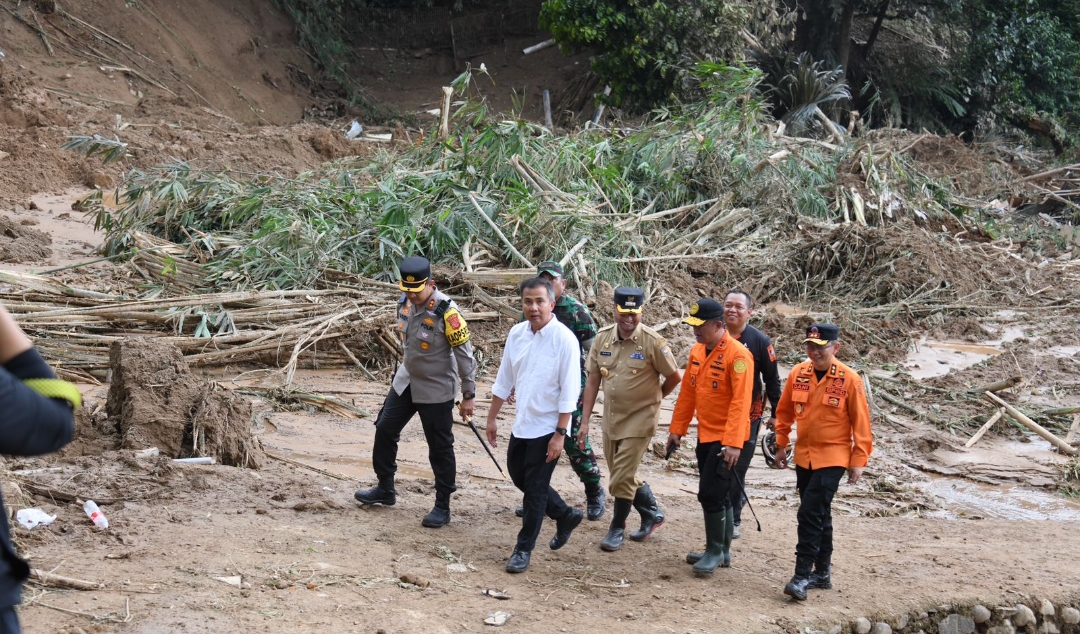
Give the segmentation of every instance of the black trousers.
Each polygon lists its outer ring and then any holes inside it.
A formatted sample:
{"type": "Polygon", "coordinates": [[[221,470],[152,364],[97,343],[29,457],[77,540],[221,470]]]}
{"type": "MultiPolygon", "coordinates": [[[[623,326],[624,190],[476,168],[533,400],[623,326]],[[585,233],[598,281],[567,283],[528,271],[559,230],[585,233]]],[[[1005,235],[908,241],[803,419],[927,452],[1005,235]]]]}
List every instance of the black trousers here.
{"type": "Polygon", "coordinates": [[[8,607],[10,608],[0,609],[0,634],[20,634],[21,630],[15,607],[8,607]]]}
{"type": "Polygon", "coordinates": [[[720,441],[705,443],[699,443],[695,451],[698,463],[699,477],[699,488],[697,496],[704,512],[709,513],[717,513],[726,510],[730,504],[730,489],[739,487],[734,480],[735,475],[720,457],[720,453],[723,446],[720,441]]]}
{"type": "Polygon", "coordinates": [[[842,477],[846,471],[845,467],[804,468],[796,466],[797,487],[800,497],[800,504],[797,515],[798,521],[796,555],[811,558],[817,561],[828,561],[833,551],[833,530],[831,510],[831,503],[842,477]]]}
{"type": "Polygon", "coordinates": [[[507,450],[507,469],[512,480],[516,487],[523,492],[523,509],[522,526],[517,539],[517,549],[526,552],[532,552],[541,528],[544,516],[556,520],[564,518],[571,510],[561,497],[549,484],[558,460],[546,462],[547,447],[554,433],[532,439],[522,439],[511,435],[507,450]]]}
{"type": "Polygon", "coordinates": [[[413,402],[410,385],[399,396],[391,386],[377,420],[372,462],[376,474],[381,482],[387,479],[392,479],[397,469],[396,459],[401,431],[415,414],[419,414],[428,445],[428,457],[435,479],[436,495],[447,498],[455,491],[456,463],[453,447],[454,442],[453,427],[453,401],[430,404],[413,402]]]}
{"type": "Polygon", "coordinates": [[[744,487],[740,487],[737,483],[730,488],[729,499],[730,503],[733,508],[735,524],[741,524],[741,513],[746,500],[743,489],[745,489],[746,481],[745,477],[756,449],[757,441],[761,419],[757,418],[751,421],[751,432],[749,440],[743,445],[735,470],[744,487]]]}

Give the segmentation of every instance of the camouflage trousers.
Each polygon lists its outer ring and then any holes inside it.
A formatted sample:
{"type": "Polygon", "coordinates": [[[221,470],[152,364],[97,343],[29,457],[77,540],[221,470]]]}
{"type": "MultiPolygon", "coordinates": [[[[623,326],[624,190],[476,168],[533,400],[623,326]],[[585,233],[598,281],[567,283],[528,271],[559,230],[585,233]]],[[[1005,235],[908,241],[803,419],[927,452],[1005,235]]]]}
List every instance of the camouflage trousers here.
{"type": "Polygon", "coordinates": [[[581,422],[581,403],[579,402],[578,409],[572,414],[570,432],[565,439],[564,448],[572,468],[583,484],[588,485],[594,484],[598,485],[601,480],[600,468],[590,441],[587,437],[584,449],[578,448],[577,437],[581,422]]]}

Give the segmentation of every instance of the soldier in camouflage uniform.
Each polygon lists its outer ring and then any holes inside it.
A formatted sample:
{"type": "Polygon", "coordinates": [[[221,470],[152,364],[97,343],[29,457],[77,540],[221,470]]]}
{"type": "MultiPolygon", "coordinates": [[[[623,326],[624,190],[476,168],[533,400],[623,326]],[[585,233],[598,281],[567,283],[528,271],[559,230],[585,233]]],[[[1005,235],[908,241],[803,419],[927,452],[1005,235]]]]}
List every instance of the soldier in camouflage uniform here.
{"type": "MultiPolygon", "coordinates": [[[[538,276],[551,282],[556,294],[554,313],[558,321],[570,329],[581,345],[581,386],[583,391],[587,380],[585,360],[598,331],[597,323],[585,305],[565,292],[564,268],[558,263],[553,261],[540,262],[537,270],[538,276]]],[[[570,434],[566,435],[565,450],[572,467],[584,485],[587,499],[587,518],[595,522],[603,516],[606,506],[606,492],[600,484],[601,476],[600,467],[591,444],[587,437],[583,448],[579,448],[577,440],[582,414],[582,402],[579,396],[576,411],[572,414],[570,434]]],[[[518,507],[516,515],[521,516],[524,509],[518,507]]]]}

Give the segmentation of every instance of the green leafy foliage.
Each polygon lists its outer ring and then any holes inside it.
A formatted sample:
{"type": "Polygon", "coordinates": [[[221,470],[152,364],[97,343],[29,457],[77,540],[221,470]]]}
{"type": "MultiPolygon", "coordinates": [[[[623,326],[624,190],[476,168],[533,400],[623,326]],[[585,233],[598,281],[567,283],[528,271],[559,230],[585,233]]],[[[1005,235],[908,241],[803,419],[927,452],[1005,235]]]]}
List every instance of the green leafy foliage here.
{"type": "Polygon", "coordinates": [[[68,141],[61,146],[62,149],[69,150],[90,157],[97,155],[101,156],[103,163],[107,164],[121,160],[127,155],[128,144],[120,141],[118,137],[111,139],[95,134],[91,136],[73,135],[68,137],[68,141]]]}
{"type": "Polygon", "coordinates": [[[1000,113],[1015,109],[1044,113],[1059,117],[1071,127],[1080,126],[1080,29],[1077,18],[1080,13],[1080,3],[1073,0],[972,0],[969,15],[970,44],[964,62],[971,91],[979,109],[1000,113]]]}
{"type": "Polygon", "coordinates": [[[630,109],[647,109],[671,101],[697,85],[687,80],[697,61],[721,61],[736,58],[741,47],[740,30],[746,26],[752,14],[751,3],[741,1],[689,0],[678,2],[661,2],[654,0],[547,0],[540,13],[540,25],[551,32],[563,48],[575,50],[589,49],[597,52],[592,61],[592,69],[612,87],[611,102],[630,109]]]}
{"type": "Polygon", "coordinates": [[[454,133],[445,141],[430,133],[422,145],[384,152],[373,159],[343,159],[292,179],[267,176],[246,177],[195,169],[181,162],[148,172],[132,172],[119,197],[121,209],[96,206],[96,225],[106,228],[109,254],[130,251],[133,231],[147,232],[198,249],[217,288],[315,288],[329,272],[346,272],[390,281],[401,255],[423,254],[438,263],[460,263],[465,250],[492,266],[504,266],[515,260],[491,222],[532,262],[561,257],[584,239],[582,252],[607,282],[637,282],[643,272],[636,258],[701,257],[749,241],[764,240],[757,230],[770,222],[794,227],[793,216],[802,215],[825,221],[842,220],[848,213],[847,198],[866,211],[860,221],[877,225],[906,217],[948,214],[941,201],[948,198],[900,154],[859,149],[860,171],[867,175],[861,199],[840,185],[838,169],[852,150],[790,149],[767,136],[766,128],[774,123],[760,97],[760,70],[703,62],[694,71],[705,100],[655,112],[640,127],[584,131],[559,137],[527,120],[490,116],[470,71],[455,80],[454,133]]]}

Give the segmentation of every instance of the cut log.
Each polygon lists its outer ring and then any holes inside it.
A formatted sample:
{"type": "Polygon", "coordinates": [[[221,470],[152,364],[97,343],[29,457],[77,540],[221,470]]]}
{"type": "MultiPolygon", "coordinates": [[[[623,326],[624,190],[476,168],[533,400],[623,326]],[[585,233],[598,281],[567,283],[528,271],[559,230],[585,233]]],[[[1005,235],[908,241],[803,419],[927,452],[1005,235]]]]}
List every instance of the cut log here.
{"type": "Polygon", "coordinates": [[[539,51],[555,45],[556,43],[555,39],[550,39],[540,43],[527,47],[523,49],[523,54],[528,55],[539,51]]]}
{"type": "Polygon", "coordinates": [[[1000,407],[981,428],[969,439],[965,445],[965,448],[970,448],[983,437],[988,430],[1005,414],[1005,409],[1000,407]]]}
{"type": "Polygon", "coordinates": [[[992,392],[987,391],[983,393],[985,398],[1005,409],[1011,417],[1043,438],[1058,448],[1061,452],[1072,455],[1076,454],[1077,450],[1067,443],[1036,423],[1018,410],[1003,400],[992,392]]]}
{"type": "Polygon", "coordinates": [[[974,393],[991,392],[995,393],[1012,387],[1022,382],[1023,377],[1019,375],[1016,375],[1009,378],[986,385],[972,388],[968,391],[974,393]]]}

